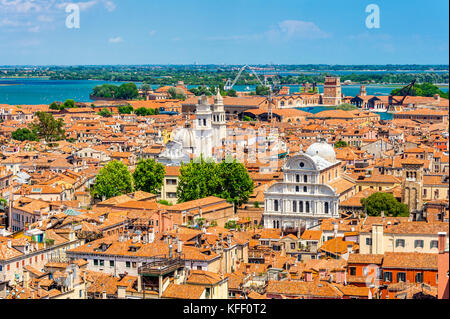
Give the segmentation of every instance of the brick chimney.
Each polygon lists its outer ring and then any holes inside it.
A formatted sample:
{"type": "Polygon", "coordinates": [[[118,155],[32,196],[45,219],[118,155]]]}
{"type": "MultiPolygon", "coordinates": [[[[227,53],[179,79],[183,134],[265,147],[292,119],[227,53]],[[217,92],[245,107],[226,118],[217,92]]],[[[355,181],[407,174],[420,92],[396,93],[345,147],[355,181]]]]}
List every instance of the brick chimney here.
{"type": "Polygon", "coordinates": [[[313,280],[312,276],[312,272],[308,271],[309,272],[305,272],[305,276],[304,277],[306,282],[312,282],[313,280]]]}
{"type": "Polygon", "coordinates": [[[439,232],[438,235],[438,245],[439,253],[442,254],[445,252],[446,245],[446,241],[447,233],[445,232],[439,232]]]}

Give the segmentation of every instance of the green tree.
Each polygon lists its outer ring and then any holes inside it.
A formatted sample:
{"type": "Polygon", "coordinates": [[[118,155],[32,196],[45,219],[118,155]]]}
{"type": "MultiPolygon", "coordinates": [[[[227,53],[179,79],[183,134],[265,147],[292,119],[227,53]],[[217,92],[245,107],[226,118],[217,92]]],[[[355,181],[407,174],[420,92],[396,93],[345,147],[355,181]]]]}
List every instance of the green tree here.
{"type": "Polygon", "coordinates": [[[348,146],[347,142],[340,140],[337,143],[336,141],[335,148],[341,148],[346,147],[348,146]]]}
{"type": "Polygon", "coordinates": [[[5,198],[0,198],[0,209],[4,210],[7,206],[8,208],[8,204],[7,200],[3,199],[5,198]]]}
{"type": "Polygon", "coordinates": [[[180,176],[177,191],[179,202],[184,202],[211,196],[216,196],[225,199],[229,202],[234,203],[236,208],[242,204],[248,202],[249,197],[254,189],[254,183],[251,179],[244,165],[234,160],[233,162],[225,161],[218,164],[211,161],[206,161],[202,156],[198,161],[191,161],[188,165],[183,165],[180,169],[180,176]]]}
{"type": "Polygon", "coordinates": [[[91,190],[91,195],[95,198],[102,199],[105,197],[106,199],[128,193],[133,192],[132,179],[131,175],[124,163],[115,160],[110,162],[104,167],[101,169],[96,178],[96,181],[94,185],[91,190]]]}
{"type": "Polygon", "coordinates": [[[224,228],[229,229],[235,229],[237,228],[237,224],[235,220],[231,220],[227,222],[226,222],[224,226],[224,228]]]}
{"type": "Polygon", "coordinates": [[[254,189],[254,183],[244,165],[234,160],[233,162],[227,161],[220,162],[217,166],[217,174],[220,182],[218,191],[215,195],[235,204],[235,209],[247,202],[254,189]]]}
{"type": "Polygon", "coordinates": [[[140,89],[145,93],[149,93],[148,92],[152,91],[152,88],[150,84],[145,83],[143,84],[142,85],[140,89]]]}
{"type": "Polygon", "coordinates": [[[15,140],[20,141],[38,141],[39,139],[35,132],[32,131],[26,128],[20,128],[13,132],[12,133],[11,137],[15,140]]]}
{"type": "Polygon", "coordinates": [[[74,108],[76,107],[75,102],[73,99],[69,99],[65,101],[62,108],[74,108]]]}
{"type": "Polygon", "coordinates": [[[187,164],[183,164],[180,169],[179,183],[177,189],[177,195],[179,203],[198,199],[215,195],[219,186],[219,180],[217,175],[216,164],[211,161],[206,161],[201,155],[200,159],[191,162],[187,164]]]}
{"type": "Polygon", "coordinates": [[[145,160],[142,160],[138,162],[136,169],[133,174],[135,189],[155,194],[157,194],[161,188],[165,174],[165,169],[163,165],[157,162],[153,159],[149,159],[145,160]]]}
{"type": "Polygon", "coordinates": [[[172,99],[182,100],[186,100],[186,96],[183,90],[178,88],[172,87],[170,88],[169,88],[168,92],[172,99]]]}
{"type": "Polygon", "coordinates": [[[269,88],[266,86],[258,85],[256,88],[256,95],[259,95],[264,96],[269,94],[269,88]]]}
{"type": "Polygon", "coordinates": [[[227,96],[232,97],[237,97],[237,92],[233,89],[229,89],[231,90],[227,91],[227,96]]]}
{"type": "Polygon", "coordinates": [[[155,109],[142,107],[137,109],[133,112],[138,116],[144,116],[155,115],[159,114],[159,110],[157,109],[155,109]]]}
{"type": "Polygon", "coordinates": [[[113,113],[107,109],[105,108],[102,109],[102,110],[97,113],[99,115],[103,117],[112,117],[113,115],[113,113]]]}
{"type": "MultiPolygon", "coordinates": [[[[417,96],[432,97],[437,94],[441,97],[448,99],[449,98],[449,94],[448,92],[444,92],[441,90],[435,85],[431,83],[427,82],[425,83],[419,84],[415,84],[411,89],[409,93],[410,96],[417,96]]],[[[403,89],[402,88],[400,88],[392,90],[391,94],[395,96],[396,96],[403,93],[399,92],[403,89]]]]}
{"type": "Polygon", "coordinates": [[[51,103],[49,108],[53,110],[60,110],[60,106],[55,102],[54,102],[52,103],[51,103]]]}
{"type": "Polygon", "coordinates": [[[132,83],[123,83],[118,89],[118,91],[117,98],[122,99],[130,100],[135,98],[139,96],[139,93],[136,84],[132,83]]]}
{"type": "Polygon", "coordinates": [[[361,203],[365,208],[369,216],[380,216],[382,211],[385,212],[385,216],[392,216],[396,217],[398,216],[405,217],[409,216],[409,211],[407,205],[404,204],[397,201],[394,196],[390,193],[383,193],[379,192],[373,194],[367,198],[361,199],[361,203]]]}
{"type": "Polygon", "coordinates": [[[119,114],[132,114],[134,110],[132,106],[131,105],[128,105],[124,106],[120,106],[118,109],[119,114]]]}
{"type": "Polygon", "coordinates": [[[53,142],[65,139],[64,123],[62,119],[56,120],[53,115],[45,112],[36,112],[35,116],[36,118],[35,122],[31,123],[29,127],[38,137],[43,139],[48,142],[53,142]]]}

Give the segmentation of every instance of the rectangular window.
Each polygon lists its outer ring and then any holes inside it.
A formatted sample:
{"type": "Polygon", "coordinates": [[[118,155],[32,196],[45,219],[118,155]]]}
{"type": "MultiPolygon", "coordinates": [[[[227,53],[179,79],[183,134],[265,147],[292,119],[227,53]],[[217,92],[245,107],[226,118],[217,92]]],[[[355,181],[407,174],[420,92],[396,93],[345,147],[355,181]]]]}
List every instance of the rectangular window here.
{"type": "Polygon", "coordinates": [[[430,243],[430,247],[431,249],[436,248],[438,248],[438,241],[436,240],[432,240],[430,243]]]}
{"type": "Polygon", "coordinates": [[[366,245],[370,245],[368,246],[372,245],[372,238],[366,238],[366,245]]]}
{"type": "Polygon", "coordinates": [[[384,281],[387,282],[392,282],[392,272],[384,272],[384,281]]]}
{"type": "Polygon", "coordinates": [[[356,276],[356,267],[352,267],[348,268],[350,269],[350,275],[355,276],[356,276]]]}
{"type": "Polygon", "coordinates": [[[397,239],[396,242],[396,247],[405,247],[405,240],[403,239],[397,239]]]}
{"type": "Polygon", "coordinates": [[[110,267],[114,267],[114,262],[112,259],[110,262],[110,267]]]}
{"type": "Polygon", "coordinates": [[[424,246],[424,241],[422,240],[415,240],[415,248],[423,248],[424,246]]]}
{"type": "Polygon", "coordinates": [[[293,201],[292,205],[293,203],[293,212],[297,212],[297,201],[293,201]]]}
{"type": "Polygon", "coordinates": [[[131,264],[128,260],[126,263],[126,268],[130,268],[131,266],[131,264]]]}
{"type": "Polygon", "coordinates": [[[100,260],[100,266],[104,266],[104,260],[100,260]]]}
{"type": "Polygon", "coordinates": [[[98,260],[96,259],[93,260],[94,266],[98,266],[98,260]]]}
{"type": "Polygon", "coordinates": [[[133,268],[137,268],[137,263],[136,262],[132,262],[132,266],[133,268]]]}
{"type": "Polygon", "coordinates": [[[397,275],[397,282],[406,282],[406,273],[402,272],[398,272],[397,275]]]}
{"type": "Polygon", "coordinates": [[[291,243],[291,249],[294,250],[295,248],[295,243],[291,243]]]}
{"type": "Polygon", "coordinates": [[[416,283],[423,283],[423,273],[417,273],[416,276],[416,283]]]}

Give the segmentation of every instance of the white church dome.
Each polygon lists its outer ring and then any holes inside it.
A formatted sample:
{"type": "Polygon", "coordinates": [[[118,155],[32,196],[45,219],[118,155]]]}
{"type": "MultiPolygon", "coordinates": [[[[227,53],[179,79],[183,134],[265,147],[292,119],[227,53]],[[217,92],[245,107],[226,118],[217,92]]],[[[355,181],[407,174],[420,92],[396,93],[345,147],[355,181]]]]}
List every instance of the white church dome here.
{"type": "Polygon", "coordinates": [[[182,128],[178,130],[177,131],[173,140],[179,142],[184,147],[182,148],[193,149],[195,146],[195,139],[193,131],[191,128],[182,128]]]}
{"type": "Polygon", "coordinates": [[[307,148],[306,154],[312,157],[317,156],[321,157],[322,158],[331,163],[335,163],[336,161],[336,154],[334,148],[329,144],[325,142],[320,142],[312,144],[308,149],[307,148]]]}

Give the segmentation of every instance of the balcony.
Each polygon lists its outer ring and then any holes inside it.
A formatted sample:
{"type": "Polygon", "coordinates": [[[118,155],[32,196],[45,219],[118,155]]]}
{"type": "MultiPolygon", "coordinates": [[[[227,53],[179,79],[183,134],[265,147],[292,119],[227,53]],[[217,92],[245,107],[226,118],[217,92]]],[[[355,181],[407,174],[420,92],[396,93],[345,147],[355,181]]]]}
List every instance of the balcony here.
{"type": "Polygon", "coordinates": [[[160,259],[159,260],[148,263],[143,264],[138,270],[139,275],[148,276],[160,276],[168,274],[178,269],[183,268],[185,264],[185,260],[184,256],[178,256],[171,258],[166,257],[168,256],[161,256],[156,258],[160,259]]]}

